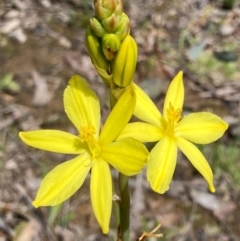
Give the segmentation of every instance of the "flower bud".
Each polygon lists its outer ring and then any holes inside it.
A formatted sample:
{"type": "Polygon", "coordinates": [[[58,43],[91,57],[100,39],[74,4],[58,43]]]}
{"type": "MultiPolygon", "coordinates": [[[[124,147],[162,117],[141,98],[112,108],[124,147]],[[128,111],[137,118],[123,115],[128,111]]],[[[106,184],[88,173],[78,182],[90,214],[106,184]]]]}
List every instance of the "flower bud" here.
{"type": "Polygon", "coordinates": [[[96,18],[91,18],[90,21],[90,26],[94,34],[100,38],[104,36],[103,35],[107,33],[105,29],[103,27],[99,20],[96,18]]]}
{"type": "Polygon", "coordinates": [[[97,36],[95,36],[90,28],[88,28],[86,34],[85,40],[89,55],[93,64],[102,69],[108,69],[109,65],[109,63],[105,56],[104,55],[102,50],[101,41],[97,36]]]}
{"type": "Polygon", "coordinates": [[[121,43],[120,39],[117,35],[113,34],[105,34],[102,39],[102,46],[103,52],[107,60],[111,61],[112,60],[113,60],[116,54],[116,53],[119,49],[121,45],[121,43]]]}
{"type": "Polygon", "coordinates": [[[114,31],[118,26],[120,22],[121,18],[121,16],[117,16],[114,14],[111,15],[111,16],[103,20],[102,21],[102,26],[110,33],[114,32],[114,31]]]}
{"type": "Polygon", "coordinates": [[[130,85],[133,79],[133,78],[135,71],[137,60],[137,45],[134,39],[129,35],[127,35],[125,39],[123,41],[115,57],[113,62],[113,66],[112,70],[113,80],[115,84],[121,87],[126,87],[130,85]]]}
{"type": "Polygon", "coordinates": [[[99,20],[103,20],[109,17],[116,11],[116,13],[117,15],[122,13],[122,0],[94,0],[94,4],[95,12],[96,15],[99,20]]]}
{"type": "Polygon", "coordinates": [[[124,12],[121,17],[120,23],[119,23],[117,28],[115,29],[114,33],[120,37],[121,41],[129,34],[130,30],[130,22],[128,17],[124,12]]]}

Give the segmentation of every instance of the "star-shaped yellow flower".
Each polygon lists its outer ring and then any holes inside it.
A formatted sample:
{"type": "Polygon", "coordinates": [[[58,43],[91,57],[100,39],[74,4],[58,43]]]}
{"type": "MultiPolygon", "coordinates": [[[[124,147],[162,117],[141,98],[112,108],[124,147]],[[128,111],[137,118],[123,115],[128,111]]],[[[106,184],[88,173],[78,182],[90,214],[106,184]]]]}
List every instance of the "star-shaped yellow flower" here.
{"type": "Polygon", "coordinates": [[[112,182],[109,164],[125,175],[130,176],[139,173],[147,161],[148,152],[144,145],[140,142],[131,138],[127,138],[114,142],[131,117],[136,104],[136,95],[130,88],[123,94],[108,117],[100,133],[100,108],[99,101],[95,93],[89,87],[85,80],[78,76],[73,76],[69,82],[69,84],[64,93],[64,106],[67,115],[78,131],[78,136],[58,130],[39,130],[19,133],[20,137],[27,145],[44,150],[60,153],[75,154],[79,155],[73,159],[65,162],[56,167],[46,175],[42,182],[36,198],[33,204],[35,207],[44,206],[54,206],[64,201],[74,194],[81,186],[91,169],[91,179],[90,184],[91,200],[94,213],[104,233],[108,233],[112,204],[112,182]]]}
{"type": "Polygon", "coordinates": [[[158,110],[154,104],[150,99],[138,86],[134,85],[137,98],[136,108],[133,114],[140,119],[149,123],[142,123],[138,122],[128,124],[117,139],[121,139],[130,136],[143,142],[150,142],[159,141],[151,151],[147,168],[147,178],[153,190],[161,194],[168,190],[175,169],[177,157],[177,152],[178,148],[183,152],[193,165],[202,175],[208,183],[210,191],[214,192],[215,190],[213,183],[213,173],[206,159],[196,146],[191,143],[202,144],[207,144],[217,140],[224,134],[228,126],[220,117],[208,112],[202,112],[194,113],[181,117],[184,99],[184,89],[182,77],[182,72],[179,72],[170,85],[167,92],[164,104],[163,116],[158,110]]]}

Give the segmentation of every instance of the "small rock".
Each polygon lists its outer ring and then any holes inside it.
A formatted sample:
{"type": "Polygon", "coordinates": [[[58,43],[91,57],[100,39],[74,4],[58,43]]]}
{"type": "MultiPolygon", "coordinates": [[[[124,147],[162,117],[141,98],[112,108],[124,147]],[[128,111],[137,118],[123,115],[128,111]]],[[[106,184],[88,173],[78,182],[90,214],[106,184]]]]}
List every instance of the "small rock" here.
{"type": "Polygon", "coordinates": [[[11,19],[19,17],[20,13],[19,11],[13,9],[9,11],[5,14],[4,13],[4,18],[7,19],[11,19]]]}
{"type": "Polygon", "coordinates": [[[51,7],[51,2],[47,0],[42,0],[41,3],[43,7],[47,8],[51,7]]]}
{"type": "Polygon", "coordinates": [[[69,12],[58,12],[56,16],[57,20],[58,19],[62,22],[67,24],[68,23],[69,23],[71,17],[69,12]]]}
{"type": "Polygon", "coordinates": [[[225,24],[221,26],[220,30],[220,34],[223,36],[227,36],[233,34],[235,30],[233,26],[229,24],[225,24]]]}
{"type": "Polygon", "coordinates": [[[207,192],[200,191],[196,189],[191,189],[190,192],[190,194],[192,198],[196,203],[205,208],[212,211],[219,210],[219,209],[221,206],[221,204],[217,197],[212,194],[211,194],[207,192]]]}
{"type": "Polygon", "coordinates": [[[7,46],[8,42],[6,37],[2,36],[1,35],[0,43],[0,47],[4,47],[7,46]]]}
{"type": "Polygon", "coordinates": [[[40,182],[41,184],[42,179],[38,178],[30,177],[32,178],[27,177],[25,182],[27,186],[30,190],[34,190],[34,191],[38,189],[40,186],[40,182]]]}
{"type": "Polygon", "coordinates": [[[0,33],[7,34],[11,33],[13,31],[19,27],[21,22],[20,21],[19,19],[13,19],[11,20],[6,22],[0,25],[0,33]]]}
{"type": "Polygon", "coordinates": [[[31,73],[33,81],[35,85],[33,100],[32,102],[34,106],[38,107],[42,107],[47,105],[51,100],[53,96],[53,93],[49,91],[47,83],[45,78],[41,76],[38,72],[34,71],[31,72],[33,73],[31,73]]]}
{"type": "Polygon", "coordinates": [[[18,0],[12,0],[12,3],[20,10],[24,10],[28,8],[26,7],[28,7],[26,2],[18,0]]]}
{"type": "Polygon", "coordinates": [[[17,28],[19,29],[14,30],[9,36],[17,40],[20,44],[24,44],[26,42],[27,38],[26,34],[25,34],[21,28],[17,28]]]}
{"type": "Polygon", "coordinates": [[[5,167],[8,171],[9,170],[17,169],[18,167],[16,163],[13,159],[10,159],[6,162],[5,167]]]}
{"type": "Polygon", "coordinates": [[[58,41],[60,46],[61,46],[67,49],[70,49],[72,46],[71,42],[66,38],[62,36],[58,39],[60,40],[58,41]]]}

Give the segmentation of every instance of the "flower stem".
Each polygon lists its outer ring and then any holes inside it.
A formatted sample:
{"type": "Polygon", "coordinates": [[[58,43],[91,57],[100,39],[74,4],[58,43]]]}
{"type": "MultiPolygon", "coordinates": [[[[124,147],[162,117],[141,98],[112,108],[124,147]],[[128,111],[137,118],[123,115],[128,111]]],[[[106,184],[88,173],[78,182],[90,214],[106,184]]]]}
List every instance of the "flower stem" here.
{"type": "Polygon", "coordinates": [[[130,221],[130,199],[128,181],[128,177],[120,173],[119,172],[119,177],[118,182],[120,194],[121,199],[119,207],[120,209],[120,231],[121,241],[129,241],[130,239],[130,231],[129,227],[130,221]]]}
{"type": "MultiPolygon", "coordinates": [[[[128,177],[120,173],[119,172],[118,182],[119,190],[121,199],[119,205],[119,213],[120,221],[119,228],[118,241],[130,241],[130,226],[129,228],[130,220],[130,198],[128,181],[128,177]]],[[[112,110],[117,102],[117,100],[114,96],[112,91],[115,86],[113,82],[110,86],[110,102],[111,108],[112,110]]]]}

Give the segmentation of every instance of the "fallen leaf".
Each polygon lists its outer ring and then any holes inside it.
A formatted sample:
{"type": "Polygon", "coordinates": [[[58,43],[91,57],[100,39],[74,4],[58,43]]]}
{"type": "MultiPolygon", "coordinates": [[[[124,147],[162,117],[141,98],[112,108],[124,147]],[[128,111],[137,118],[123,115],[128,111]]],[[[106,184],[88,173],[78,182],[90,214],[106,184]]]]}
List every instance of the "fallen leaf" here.
{"type": "Polygon", "coordinates": [[[204,208],[209,209],[207,210],[213,211],[213,213],[217,218],[222,220],[226,218],[228,214],[229,214],[235,210],[236,208],[236,204],[231,201],[222,201],[222,202],[218,199],[216,195],[209,193],[192,189],[190,190],[190,194],[193,200],[198,204],[204,208]]]}
{"type": "Polygon", "coordinates": [[[212,211],[219,209],[219,208],[221,205],[219,201],[215,195],[205,192],[194,189],[191,189],[190,192],[190,194],[192,198],[196,203],[205,208],[212,211]]]}

